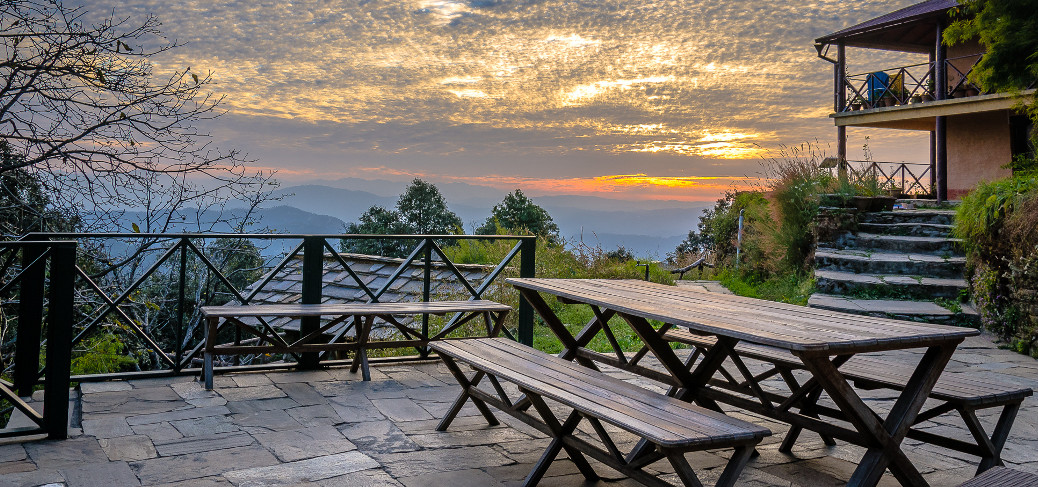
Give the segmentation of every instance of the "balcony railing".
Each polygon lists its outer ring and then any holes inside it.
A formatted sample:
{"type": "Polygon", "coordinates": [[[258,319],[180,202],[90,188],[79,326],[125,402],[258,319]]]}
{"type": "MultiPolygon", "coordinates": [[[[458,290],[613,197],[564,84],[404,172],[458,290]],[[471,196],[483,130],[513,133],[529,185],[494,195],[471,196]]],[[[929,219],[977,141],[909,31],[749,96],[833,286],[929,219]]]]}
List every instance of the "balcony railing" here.
{"type": "Polygon", "coordinates": [[[0,424],[0,438],[30,436],[45,434],[52,439],[63,439],[67,437],[73,304],[74,292],[71,279],[54,278],[76,265],[76,241],[19,241],[15,242],[0,242],[0,275],[5,276],[0,286],[0,295],[4,308],[14,308],[9,312],[5,309],[0,314],[0,375],[0,418],[10,418],[17,415],[24,420],[16,425],[0,424]],[[42,404],[31,399],[42,382],[42,404]],[[41,357],[45,357],[44,367],[40,367],[41,357]]]}
{"type": "MultiPolygon", "coordinates": [[[[508,333],[531,345],[533,334],[533,310],[503,283],[503,275],[534,277],[536,237],[523,236],[391,235],[128,234],[32,234],[29,238],[43,243],[19,242],[0,243],[0,320],[0,344],[6,357],[17,348],[18,360],[0,362],[0,371],[12,381],[0,381],[0,409],[17,410],[42,425],[43,417],[26,410],[11,389],[25,396],[42,381],[61,377],[63,368],[67,397],[70,364],[74,374],[70,380],[83,381],[199,373],[204,340],[199,308],[208,305],[261,303],[273,294],[291,293],[296,302],[321,302],[332,299],[386,302],[394,300],[485,299],[508,302],[519,309],[508,333]],[[385,259],[363,265],[336,250],[334,243],[373,241],[413,243],[413,248],[404,259],[385,259]],[[495,257],[478,268],[453,263],[444,249],[452,245],[470,245],[478,240],[495,257]],[[75,292],[66,317],[61,317],[55,296],[43,294],[44,279],[50,286],[75,292]],[[41,322],[49,323],[48,334],[62,333],[63,340],[45,340],[46,374],[39,370],[41,322]],[[325,295],[329,279],[350,283],[351,296],[325,295]],[[64,247],[73,249],[57,261],[49,246],[64,247]],[[50,257],[52,265],[44,272],[43,262],[50,257]]],[[[299,357],[285,356],[255,356],[244,363],[226,363],[226,370],[283,368],[297,365],[299,357]]],[[[424,315],[414,321],[428,336],[429,326],[468,332],[454,327],[461,316],[432,317],[424,315]]],[[[236,341],[243,339],[229,331],[221,340],[236,341]]],[[[329,342],[349,340],[341,334],[328,338],[329,342]]],[[[321,356],[324,364],[338,362],[331,356],[321,356]]]]}
{"type": "MultiPolygon", "coordinates": [[[[846,76],[844,76],[845,104],[838,111],[843,112],[930,102],[940,98],[936,85],[934,69],[934,63],[923,63],[846,76]]],[[[979,95],[982,90],[967,79],[973,69],[982,58],[984,54],[974,54],[945,60],[946,84],[947,91],[943,99],[962,98],[979,95]]]]}
{"type": "Polygon", "coordinates": [[[852,183],[867,185],[875,184],[881,189],[896,196],[905,196],[910,195],[922,198],[930,198],[934,193],[931,178],[931,168],[929,164],[920,163],[867,161],[847,160],[848,178],[852,183]]]}

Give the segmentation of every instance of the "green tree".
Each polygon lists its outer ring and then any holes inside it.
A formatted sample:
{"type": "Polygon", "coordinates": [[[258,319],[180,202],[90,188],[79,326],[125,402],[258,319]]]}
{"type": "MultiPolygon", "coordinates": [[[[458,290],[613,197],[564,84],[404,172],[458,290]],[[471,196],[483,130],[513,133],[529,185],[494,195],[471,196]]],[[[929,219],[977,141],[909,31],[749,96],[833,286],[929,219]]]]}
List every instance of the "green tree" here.
{"type": "Polygon", "coordinates": [[[400,196],[396,206],[402,223],[410,230],[404,233],[434,235],[458,234],[461,230],[462,222],[457,215],[448,209],[445,199],[436,186],[416,177],[400,196]]]}
{"type": "MultiPolygon", "coordinates": [[[[359,221],[348,223],[344,231],[348,234],[371,234],[384,235],[413,233],[411,228],[403,222],[400,213],[380,206],[372,206],[360,216],[359,221]]],[[[345,252],[396,257],[404,257],[409,254],[415,245],[415,241],[395,239],[383,239],[343,239],[340,244],[340,249],[345,252]]]]}
{"type": "Polygon", "coordinates": [[[534,235],[545,237],[552,242],[557,242],[559,238],[559,229],[547,211],[537,205],[520,190],[520,188],[506,195],[502,202],[493,207],[491,216],[474,232],[478,235],[491,235],[497,233],[499,227],[511,233],[517,233],[528,232],[534,235]]]}
{"type": "Polygon", "coordinates": [[[944,42],[950,45],[976,38],[986,48],[986,53],[973,69],[970,78],[988,90],[1002,92],[1018,91],[1031,86],[1038,77],[1038,0],[960,0],[961,6],[953,14],[956,19],[944,32],[944,42]]]}
{"type": "MultiPolygon", "coordinates": [[[[961,6],[953,12],[954,21],[944,32],[944,42],[949,45],[976,39],[987,51],[969,75],[971,79],[987,91],[998,92],[1018,92],[1035,86],[1035,81],[1038,77],[1038,0],[960,0],[961,6]]],[[[1023,100],[1030,118],[1038,125],[1038,99],[1033,94],[1023,100]]],[[[1038,131],[1032,131],[1032,143],[1038,145],[1038,131]]],[[[1033,162],[1024,166],[1034,168],[1037,164],[1033,162]]]]}

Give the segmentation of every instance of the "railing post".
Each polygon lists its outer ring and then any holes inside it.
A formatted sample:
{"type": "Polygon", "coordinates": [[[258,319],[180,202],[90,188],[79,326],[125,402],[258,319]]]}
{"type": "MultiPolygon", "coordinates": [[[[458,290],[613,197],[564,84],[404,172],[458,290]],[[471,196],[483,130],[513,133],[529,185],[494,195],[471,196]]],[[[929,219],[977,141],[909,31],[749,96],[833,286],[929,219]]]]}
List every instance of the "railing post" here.
{"type": "MultiPolygon", "coordinates": [[[[530,304],[524,299],[520,299],[518,314],[518,341],[529,346],[533,346],[533,331],[534,311],[530,304]]],[[[535,277],[536,262],[535,257],[537,237],[526,237],[521,241],[520,256],[520,277],[525,278],[530,278],[535,277]]]]}
{"type": "MultiPolygon", "coordinates": [[[[423,266],[423,302],[428,302],[431,298],[431,271],[432,241],[429,237],[423,240],[424,249],[423,266]]],[[[422,330],[423,336],[429,336],[429,313],[422,313],[422,330]]],[[[421,357],[426,358],[429,353],[428,347],[422,347],[419,351],[421,357]]]]}
{"type": "Polygon", "coordinates": [[[180,247],[180,262],[179,275],[178,298],[178,318],[177,327],[175,331],[175,362],[174,371],[179,372],[182,364],[183,356],[183,339],[185,319],[186,295],[186,279],[187,251],[186,238],[179,243],[180,247]]]}
{"type": "MultiPolygon", "coordinates": [[[[323,239],[319,237],[305,237],[303,243],[302,290],[301,303],[306,304],[320,304],[322,299],[323,277],[324,267],[323,263],[324,243],[323,239]]],[[[315,331],[320,328],[320,316],[302,317],[300,323],[300,336],[304,336],[315,331]]],[[[309,352],[301,355],[299,362],[299,369],[315,369],[319,367],[319,353],[309,352]]]]}
{"type": "Polygon", "coordinates": [[[51,247],[49,303],[47,331],[47,352],[44,403],[44,427],[50,439],[67,439],[67,430],[72,340],[73,305],[75,281],[76,249],[76,244],[72,242],[62,242],[51,247]]]}
{"type": "MultiPolygon", "coordinates": [[[[29,268],[37,259],[43,255],[46,249],[39,244],[29,243],[22,247],[22,265],[23,273],[20,285],[19,308],[13,384],[19,395],[23,397],[31,396],[39,375],[39,362],[41,345],[45,287],[45,266],[39,265],[29,268]]],[[[29,239],[36,239],[30,233],[29,239]]]]}

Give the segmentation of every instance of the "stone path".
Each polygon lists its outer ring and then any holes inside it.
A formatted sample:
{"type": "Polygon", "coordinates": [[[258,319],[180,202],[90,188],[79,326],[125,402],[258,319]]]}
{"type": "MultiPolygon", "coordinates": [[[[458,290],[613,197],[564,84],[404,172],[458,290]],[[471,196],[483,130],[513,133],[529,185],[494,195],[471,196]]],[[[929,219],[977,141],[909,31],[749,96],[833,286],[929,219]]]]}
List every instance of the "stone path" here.
{"type": "MultiPolygon", "coordinates": [[[[435,425],[459,390],[441,363],[431,363],[373,366],[371,382],[364,383],[345,369],[299,372],[244,373],[216,377],[216,391],[206,392],[190,377],[82,384],[80,429],[67,441],[41,441],[0,445],[0,486],[220,486],[312,485],[321,486],[414,486],[447,485],[451,487],[519,485],[548,442],[541,433],[500,415],[507,425],[489,428],[469,405],[447,433],[434,432],[435,425]]],[[[843,485],[863,450],[844,445],[827,449],[815,435],[805,433],[791,456],[776,451],[786,425],[735,412],[731,414],[768,426],[775,434],[760,447],[761,455],[750,463],[740,480],[740,486],[810,486],[843,485]]],[[[992,346],[988,336],[968,340],[954,357],[948,373],[961,373],[1038,388],[1038,361],[992,346]]],[[[954,486],[972,476],[976,461],[966,456],[910,441],[907,451],[933,486],[954,486]]],[[[1011,466],[1038,473],[1038,402],[1033,397],[1025,402],[1003,456],[1011,466]]],[[[603,466],[597,468],[608,480],[586,485],[572,463],[564,459],[553,464],[541,486],[637,485],[603,466]]],[[[715,480],[728,452],[719,451],[689,455],[705,483],[715,480]]],[[[957,417],[945,416],[931,426],[938,429],[960,428],[957,417]]],[[[880,485],[898,485],[888,473],[880,485]]],[[[874,392],[868,399],[881,399],[889,395],[874,392]]],[[[981,418],[990,424],[993,410],[981,418]]],[[[657,463],[664,477],[670,472],[657,463]]]]}

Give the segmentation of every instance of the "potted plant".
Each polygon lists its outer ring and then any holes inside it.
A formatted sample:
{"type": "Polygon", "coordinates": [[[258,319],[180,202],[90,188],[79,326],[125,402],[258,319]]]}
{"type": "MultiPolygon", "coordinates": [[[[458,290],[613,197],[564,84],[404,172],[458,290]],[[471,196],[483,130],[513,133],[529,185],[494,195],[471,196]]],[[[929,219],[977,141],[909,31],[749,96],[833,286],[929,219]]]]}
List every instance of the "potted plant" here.
{"type": "Polygon", "coordinates": [[[926,102],[933,101],[936,97],[935,87],[935,83],[932,78],[928,81],[927,90],[923,93],[922,97],[922,101],[926,102]]]}
{"type": "Polygon", "coordinates": [[[860,110],[865,104],[865,100],[862,96],[858,95],[853,98],[850,105],[852,110],[860,110]]]}
{"type": "Polygon", "coordinates": [[[915,104],[920,103],[924,100],[923,99],[922,95],[918,94],[913,94],[910,99],[909,102],[911,104],[915,104]]]}
{"type": "Polygon", "coordinates": [[[894,106],[896,102],[894,95],[890,92],[888,92],[883,95],[879,101],[879,106],[887,107],[894,106]]]}

